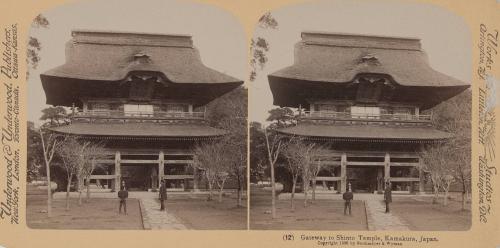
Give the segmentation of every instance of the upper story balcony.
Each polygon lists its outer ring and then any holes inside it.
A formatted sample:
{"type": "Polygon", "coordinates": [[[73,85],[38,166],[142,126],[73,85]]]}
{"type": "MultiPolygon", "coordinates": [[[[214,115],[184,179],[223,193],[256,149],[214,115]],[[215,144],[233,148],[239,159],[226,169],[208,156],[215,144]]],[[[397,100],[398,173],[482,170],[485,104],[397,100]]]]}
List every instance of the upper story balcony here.
{"type": "Polygon", "coordinates": [[[72,121],[81,122],[100,123],[107,122],[111,123],[130,122],[151,122],[166,123],[174,121],[179,122],[185,121],[191,123],[196,122],[205,123],[206,112],[174,112],[152,111],[130,111],[108,110],[87,110],[83,111],[75,112],[72,117],[72,121]]]}
{"type": "Polygon", "coordinates": [[[299,115],[299,121],[306,121],[335,122],[347,122],[351,123],[356,122],[364,123],[369,122],[381,122],[381,124],[401,124],[420,125],[418,124],[426,125],[430,125],[432,120],[432,114],[403,114],[399,113],[391,114],[377,114],[340,112],[324,111],[302,111],[299,115]]]}

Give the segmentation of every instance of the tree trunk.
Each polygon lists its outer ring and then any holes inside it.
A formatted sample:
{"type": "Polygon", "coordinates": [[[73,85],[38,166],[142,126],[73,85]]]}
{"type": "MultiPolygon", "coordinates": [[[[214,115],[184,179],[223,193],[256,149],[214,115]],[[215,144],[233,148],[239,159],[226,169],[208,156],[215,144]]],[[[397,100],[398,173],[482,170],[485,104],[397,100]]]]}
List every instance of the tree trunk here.
{"type": "Polygon", "coordinates": [[[208,180],[209,192],[208,201],[210,201],[214,198],[212,198],[213,188],[213,182],[210,180],[208,180]]]}
{"type": "Polygon", "coordinates": [[[439,188],[436,186],[434,186],[434,195],[433,199],[432,204],[436,204],[438,200],[439,194],[439,188]]]}
{"type": "Polygon", "coordinates": [[[223,190],[221,187],[219,191],[218,202],[221,203],[222,201],[223,190]]]}
{"type": "Polygon", "coordinates": [[[218,202],[221,203],[222,201],[223,190],[225,182],[225,178],[224,181],[223,179],[219,186],[219,193],[218,202]]]}
{"type": "Polygon", "coordinates": [[[68,178],[68,180],[66,192],[66,210],[69,210],[70,208],[70,192],[71,186],[73,175],[71,174],[68,178]]]}
{"type": "Polygon", "coordinates": [[[47,183],[47,197],[48,195],[47,202],[47,213],[48,217],[51,217],[52,215],[52,194],[51,189],[50,172],[50,166],[48,162],[46,160],[46,165],[47,183]]]}
{"type": "MultiPolygon", "coordinates": [[[[275,178],[274,163],[270,162],[271,168],[271,184],[272,198],[271,202],[272,208],[271,210],[273,220],[274,219],[276,218],[276,193],[275,178]]],[[[269,158],[270,160],[272,159],[270,158],[269,158]]]]}
{"type": "Polygon", "coordinates": [[[447,206],[448,204],[448,196],[449,188],[449,184],[447,184],[444,190],[445,191],[444,194],[444,203],[443,201],[444,206],[447,206]]]}
{"type": "Polygon", "coordinates": [[[242,190],[239,188],[238,187],[237,194],[237,198],[238,196],[237,201],[237,205],[238,207],[242,207],[242,190]]]}
{"type": "Polygon", "coordinates": [[[297,178],[295,175],[293,178],[292,190],[291,197],[291,206],[292,210],[295,210],[294,199],[295,194],[295,190],[296,186],[297,178]]]}
{"type": "Polygon", "coordinates": [[[466,191],[463,191],[462,194],[462,210],[465,210],[466,208],[466,191]]]}
{"type": "Polygon", "coordinates": [[[434,191],[434,194],[432,204],[436,204],[438,200],[439,192],[439,188],[440,186],[435,182],[438,180],[432,180],[431,178],[432,182],[434,191]]]}
{"type": "Polygon", "coordinates": [[[89,202],[90,200],[90,178],[91,177],[87,178],[86,183],[86,202],[89,202]]]}
{"type": "Polygon", "coordinates": [[[314,202],[316,199],[316,176],[313,180],[312,196],[312,201],[314,202]]]}
{"type": "Polygon", "coordinates": [[[307,207],[308,196],[309,180],[305,179],[307,180],[303,180],[303,184],[304,198],[304,207],[307,207]]]}
{"type": "Polygon", "coordinates": [[[237,175],[237,207],[240,207],[241,205],[241,188],[242,190],[241,181],[242,181],[239,172],[237,175]]]}
{"type": "Polygon", "coordinates": [[[78,198],[78,205],[81,206],[82,204],[82,179],[78,179],[78,193],[79,191],[78,198]]]}
{"type": "Polygon", "coordinates": [[[238,180],[237,197],[237,206],[240,207],[242,206],[242,188],[243,188],[241,184],[242,184],[241,180],[242,181],[240,177],[238,175],[238,180]]]}

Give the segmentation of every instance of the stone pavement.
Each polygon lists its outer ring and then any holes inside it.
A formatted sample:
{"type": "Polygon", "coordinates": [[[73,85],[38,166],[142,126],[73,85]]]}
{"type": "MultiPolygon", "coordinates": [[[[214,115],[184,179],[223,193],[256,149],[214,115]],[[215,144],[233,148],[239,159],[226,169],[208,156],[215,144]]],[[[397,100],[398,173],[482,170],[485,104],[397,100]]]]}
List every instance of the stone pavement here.
{"type": "Polygon", "coordinates": [[[383,195],[370,195],[362,195],[357,199],[361,198],[364,200],[366,209],[368,228],[370,231],[375,230],[410,230],[407,224],[402,220],[396,216],[391,213],[385,213],[385,204],[383,201],[383,195]]]}
{"type": "Polygon", "coordinates": [[[150,230],[148,229],[174,230],[184,230],[188,228],[176,217],[172,214],[167,211],[160,211],[160,204],[158,199],[150,198],[141,198],[140,201],[144,228],[150,230]]]}

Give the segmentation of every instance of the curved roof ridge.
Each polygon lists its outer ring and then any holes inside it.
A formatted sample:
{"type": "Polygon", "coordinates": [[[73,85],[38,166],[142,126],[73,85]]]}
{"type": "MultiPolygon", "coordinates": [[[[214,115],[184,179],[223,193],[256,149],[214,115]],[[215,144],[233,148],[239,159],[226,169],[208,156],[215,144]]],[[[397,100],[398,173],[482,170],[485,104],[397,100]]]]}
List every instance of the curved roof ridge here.
{"type": "Polygon", "coordinates": [[[121,45],[144,46],[184,47],[193,48],[192,36],[187,35],[169,34],[146,33],[138,32],[105,31],[89,30],[74,30],[71,32],[72,38],[71,42],[75,43],[86,44],[84,43],[93,44],[121,45]]]}
{"type": "Polygon", "coordinates": [[[342,46],[351,47],[377,48],[384,49],[412,50],[421,51],[422,49],[420,39],[416,38],[390,36],[372,35],[360,34],[340,33],[318,32],[302,32],[301,34],[302,42],[308,45],[314,45],[335,46],[344,47],[342,46]]]}

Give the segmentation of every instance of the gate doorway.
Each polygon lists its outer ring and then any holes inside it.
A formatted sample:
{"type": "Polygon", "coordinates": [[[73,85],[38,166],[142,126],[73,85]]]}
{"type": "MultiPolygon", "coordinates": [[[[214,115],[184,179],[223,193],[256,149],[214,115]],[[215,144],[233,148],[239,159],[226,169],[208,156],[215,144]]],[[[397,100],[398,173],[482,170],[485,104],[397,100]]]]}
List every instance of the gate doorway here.
{"type": "Polygon", "coordinates": [[[381,190],[380,184],[383,183],[383,167],[373,166],[358,166],[354,167],[347,167],[347,182],[351,184],[352,191],[356,193],[373,193],[377,191],[377,190],[381,190]]]}
{"type": "Polygon", "coordinates": [[[122,165],[121,170],[121,177],[123,181],[125,181],[129,191],[148,191],[148,189],[154,188],[158,180],[157,165],[153,164],[140,164],[138,165],[122,165]]]}

